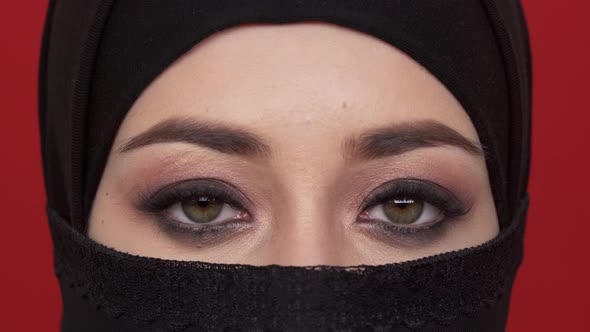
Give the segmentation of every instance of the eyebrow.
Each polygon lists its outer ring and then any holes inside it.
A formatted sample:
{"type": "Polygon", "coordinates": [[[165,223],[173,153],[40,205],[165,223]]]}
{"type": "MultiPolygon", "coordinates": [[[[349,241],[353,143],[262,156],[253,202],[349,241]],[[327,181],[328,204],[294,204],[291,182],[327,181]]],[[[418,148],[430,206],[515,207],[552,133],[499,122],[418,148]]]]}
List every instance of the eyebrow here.
{"type": "MultiPolygon", "coordinates": [[[[398,123],[370,130],[358,135],[353,135],[343,139],[342,152],[347,160],[366,160],[398,155],[420,148],[428,147],[449,146],[458,147],[473,155],[485,155],[485,148],[478,143],[472,141],[453,129],[439,122],[432,120],[398,123]]],[[[163,121],[153,126],[144,132],[126,141],[119,149],[120,154],[145,146],[158,143],[177,142],[183,142],[202,146],[219,152],[247,157],[253,156],[266,157],[271,156],[271,148],[263,139],[254,134],[241,129],[218,124],[201,122],[188,118],[173,118],[163,121]]]]}
{"type": "Polygon", "coordinates": [[[431,120],[420,120],[422,121],[398,123],[385,127],[370,130],[357,136],[352,136],[345,139],[343,143],[343,153],[347,159],[358,160],[366,160],[398,155],[420,148],[428,147],[451,146],[458,147],[472,155],[481,156],[485,156],[485,147],[467,138],[455,130],[437,121],[431,120]]]}
{"type": "Polygon", "coordinates": [[[161,122],[155,125],[146,131],[130,139],[120,147],[119,152],[127,152],[145,146],[158,143],[175,142],[183,142],[198,145],[224,153],[245,156],[268,156],[270,153],[270,147],[264,143],[262,139],[253,134],[240,129],[232,128],[223,125],[199,122],[193,119],[183,118],[173,118],[161,122]]]}

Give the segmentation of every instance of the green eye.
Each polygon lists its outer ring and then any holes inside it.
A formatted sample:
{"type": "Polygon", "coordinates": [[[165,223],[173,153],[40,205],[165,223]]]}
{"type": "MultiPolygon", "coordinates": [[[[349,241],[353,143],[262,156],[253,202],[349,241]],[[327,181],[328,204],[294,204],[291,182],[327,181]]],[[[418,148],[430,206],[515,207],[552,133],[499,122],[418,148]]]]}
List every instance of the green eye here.
{"type": "Polygon", "coordinates": [[[383,203],[383,212],[386,217],[393,223],[398,224],[407,225],[415,223],[421,216],[424,210],[424,201],[411,199],[396,199],[383,203]]]}
{"type": "Polygon", "coordinates": [[[181,201],[181,208],[184,213],[192,222],[197,223],[207,223],[212,221],[220,215],[224,206],[224,202],[205,196],[200,196],[194,199],[187,200],[181,201]]]}

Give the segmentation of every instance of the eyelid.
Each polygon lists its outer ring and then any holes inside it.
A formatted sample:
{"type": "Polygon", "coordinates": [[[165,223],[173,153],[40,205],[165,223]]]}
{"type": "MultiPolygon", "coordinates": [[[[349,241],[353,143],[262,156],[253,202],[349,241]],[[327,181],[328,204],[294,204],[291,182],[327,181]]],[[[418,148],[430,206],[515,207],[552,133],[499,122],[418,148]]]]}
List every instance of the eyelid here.
{"type": "Polygon", "coordinates": [[[252,216],[249,209],[244,207],[250,205],[251,201],[235,187],[222,180],[211,178],[199,178],[184,180],[166,185],[157,190],[152,194],[145,192],[140,194],[135,204],[137,210],[152,216],[153,220],[162,231],[176,239],[187,241],[193,245],[200,247],[217,245],[226,241],[233,237],[253,229],[252,216]],[[219,197],[227,204],[244,213],[243,217],[229,219],[215,224],[190,224],[181,222],[169,216],[167,210],[176,203],[187,197],[203,192],[210,195],[210,191],[223,194],[219,197]]]}
{"type": "Polygon", "coordinates": [[[169,184],[162,187],[153,193],[146,193],[140,194],[136,204],[138,210],[150,213],[158,213],[180,200],[184,198],[192,197],[199,194],[214,194],[220,197],[227,203],[238,209],[249,211],[248,207],[251,206],[251,201],[234,186],[222,180],[211,178],[201,178],[197,179],[189,179],[169,184]]]}
{"type": "MultiPolygon", "coordinates": [[[[432,227],[434,225],[443,221],[444,221],[445,217],[444,211],[429,203],[425,201],[424,209],[419,217],[422,218],[424,213],[429,212],[433,212],[426,209],[431,208],[438,210],[433,221],[426,222],[422,222],[418,223],[418,220],[410,224],[399,224],[392,221],[382,219],[374,216],[370,218],[368,217],[362,216],[361,219],[366,219],[367,222],[378,222],[389,223],[393,227],[401,229],[407,229],[418,230],[432,227]]],[[[376,209],[379,210],[377,207],[382,206],[381,208],[382,210],[385,202],[376,204],[366,210],[366,215],[371,215],[372,210],[376,209]]],[[[381,214],[385,213],[381,210],[381,214]]]]}
{"type": "Polygon", "coordinates": [[[442,186],[432,181],[413,178],[404,178],[390,181],[380,185],[367,195],[361,204],[359,214],[368,208],[386,201],[397,195],[407,195],[417,199],[420,199],[433,205],[443,211],[448,218],[465,214],[471,209],[472,204],[468,202],[464,202],[449,190],[442,186]]]}
{"type": "Polygon", "coordinates": [[[213,221],[200,223],[192,221],[190,219],[182,209],[181,204],[183,203],[179,201],[171,206],[162,213],[168,216],[172,221],[187,225],[191,227],[206,227],[214,225],[222,225],[232,221],[243,220],[245,217],[242,209],[225,202],[223,203],[222,212],[220,212],[220,216],[217,216],[216,219],[219,219],[220,217],[228,208],[235,212],[233,217],[226,217],[219,221],[213,221]],[[187,219],[187,221],[183,221],[179,219],[187,219]],[[181,216],[177,215],[179,213],[183,214],[181,216]]]}

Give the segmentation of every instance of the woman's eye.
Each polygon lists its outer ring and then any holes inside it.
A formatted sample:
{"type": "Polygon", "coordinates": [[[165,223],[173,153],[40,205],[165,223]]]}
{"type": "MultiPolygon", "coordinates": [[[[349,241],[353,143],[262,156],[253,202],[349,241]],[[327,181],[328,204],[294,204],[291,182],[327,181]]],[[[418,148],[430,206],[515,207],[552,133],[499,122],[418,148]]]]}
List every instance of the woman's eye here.
{"type": "Polygon", "coordinates": [[[410,226],[429,225],[434,224],[444,219],[444,213],[439,209],[423,200],[408,198],[395,198],[373,206],[365,211],[364,218],[372,220],[380,220],[384,222],[392,223],[397,226],[410,226]]]}
{"type": "Polygon", "coordinates": [[[179,222],[189,224],[219,224],[231,220],[241,218],[243,215],[243,211],[235,208],[231,205],[220,199],[210,196],[200,195],[195,197],[183,200],[174,204],[169,208],[169,212],[172,218],[173,219],[179,222]]]}

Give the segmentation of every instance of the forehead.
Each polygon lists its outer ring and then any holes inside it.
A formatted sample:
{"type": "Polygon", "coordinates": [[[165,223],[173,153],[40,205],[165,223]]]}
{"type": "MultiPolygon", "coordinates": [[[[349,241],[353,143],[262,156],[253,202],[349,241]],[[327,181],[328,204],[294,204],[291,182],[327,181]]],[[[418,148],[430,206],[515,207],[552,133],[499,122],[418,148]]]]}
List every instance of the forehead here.
{"type": "Polygon", "coordinates": [[[171,115],[190,116],[205,120],[239,125],[272,136],[305,126],[311,132],[317,129],[325,133],[334,130],[350,132],[397,122],[429,119],[438,121],[477,141],[477,135],[469,118],[456,99],[430,72],[393,46],[375,37],[349,28],[321,22],[303,22],[305,23],[240,25],[215,33],[195,46],[170,66],[146,88],[129,113],[127,118],[143,124],[142,128],[152,125],[171,115]]]}

